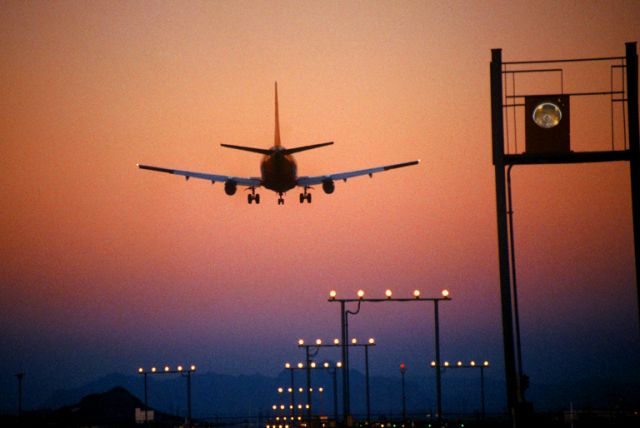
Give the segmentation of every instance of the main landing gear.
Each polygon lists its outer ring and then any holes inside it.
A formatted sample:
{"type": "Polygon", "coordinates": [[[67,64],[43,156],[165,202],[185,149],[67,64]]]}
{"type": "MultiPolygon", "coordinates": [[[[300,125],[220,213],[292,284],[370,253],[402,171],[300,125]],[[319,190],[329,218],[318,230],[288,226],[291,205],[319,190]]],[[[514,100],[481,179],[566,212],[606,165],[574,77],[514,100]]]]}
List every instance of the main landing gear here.
{"type": "Polygon", "coordinates": [[[283,193],[279,192],[278,195],[279,193],[278,205],[284,205],[283,193]]]}
{"type": "Polygon", "coordinates": [[[299,196],[300,203],[302,204],[306,201],[305,200],[310,204],[312,201],[312,195],[306,191],[311,187],[309,187],[308,186],[304,188],[304,193],[301,193],[299,196]]]}
{"type": "Polygon", "coordinates": [[[250,187],[249,190],[251,190],[251,194],[248,194],[248,204],[252,204],[253,200],[257,204],[261,203],[260,202],[260,195],[255,193],[255,189],[254,187],[250,187]]]}

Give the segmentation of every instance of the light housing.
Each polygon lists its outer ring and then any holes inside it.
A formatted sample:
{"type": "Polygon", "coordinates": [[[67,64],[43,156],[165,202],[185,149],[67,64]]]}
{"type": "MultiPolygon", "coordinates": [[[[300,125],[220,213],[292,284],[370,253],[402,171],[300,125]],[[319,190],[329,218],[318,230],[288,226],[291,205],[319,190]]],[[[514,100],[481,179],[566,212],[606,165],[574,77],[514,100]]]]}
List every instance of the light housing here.
{"type": "Polygon", "coordinates": [[[525,153],[530,154],[561,154],[570,152],[570,95],[532,95],[525,97],[525,153]]]}

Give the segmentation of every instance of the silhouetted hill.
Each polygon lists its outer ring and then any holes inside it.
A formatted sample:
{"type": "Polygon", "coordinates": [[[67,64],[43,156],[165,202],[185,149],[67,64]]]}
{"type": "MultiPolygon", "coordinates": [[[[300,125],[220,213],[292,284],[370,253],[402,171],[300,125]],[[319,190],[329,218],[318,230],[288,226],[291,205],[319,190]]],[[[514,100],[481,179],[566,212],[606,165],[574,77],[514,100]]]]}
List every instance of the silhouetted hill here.
{"type": "Polygon", "coordinates": [[[108,426],[115,427],[135,425],[135,409],[143,407],[143,403],[123,387],[117,387],[103,393],[91,394],[81,399],[79,403],[69,406],[63,407],[55,411],[51,414],[50,421],[57,426],[108,426]]]}

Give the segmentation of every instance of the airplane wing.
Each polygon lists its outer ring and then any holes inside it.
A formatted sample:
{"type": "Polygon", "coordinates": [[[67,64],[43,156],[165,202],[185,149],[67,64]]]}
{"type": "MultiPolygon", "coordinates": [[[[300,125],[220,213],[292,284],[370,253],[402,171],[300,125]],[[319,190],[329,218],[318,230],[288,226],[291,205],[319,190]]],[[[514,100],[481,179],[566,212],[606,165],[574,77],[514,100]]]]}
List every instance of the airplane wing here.
{"type": "Polygon", "coordinates": [[[183,176],[188,180],[190,178],[196,178],[206,180],[213,182],[227,182],[232,181],[239,185],[253,187],[257,187],[261,186],[261,180],[256,177],[241,177],[221,175],[181,170],[145,165],[140,164],[136,165],[141,169],[149,170],[183,176]]]}
{"type": "Polygon", "coordinates": [[[327,181],[344,180],[346,183],[347,179],[359,176],[368,175],[371,177],[374,173],[377,173],[390,170],[420,164],[419,160],[396,164],[377,167],[353,171],[317,176],[298,177],[296,184],[299,186],[306,186],[317,185],[327,181]]]}

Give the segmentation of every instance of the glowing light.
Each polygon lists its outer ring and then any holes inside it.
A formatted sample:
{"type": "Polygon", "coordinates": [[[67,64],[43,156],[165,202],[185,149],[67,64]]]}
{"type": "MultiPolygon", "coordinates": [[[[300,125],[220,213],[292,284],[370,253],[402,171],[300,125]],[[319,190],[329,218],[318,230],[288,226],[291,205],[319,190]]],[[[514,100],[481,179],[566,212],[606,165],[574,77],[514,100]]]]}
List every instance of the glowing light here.
{"type": "Polygon", "coordinates": [[[549,129],[554,127],[558,125],[562,119],[562,113],[560,109],[556,104],[549,102],[543,102],[534,108],[532,116],[533,121],[540,127],[545,129],[549,129]]]}
{"type": "Polygon", "coordinates": [[[476,362],[472,360],[470,363],[470,366],[474,367],[476,364],[476,362]]]}
{"type": "Polygon", "coordinates": [[[373,338],[369,338],[368,342],[369,344],[373,344],[375,343],[375,339],[373,338]]]}
{"type": "Polygon", "coordinates": [[[391,299],[392,297],[392,291],[389,289],[388,288],[385,292],[385,295],[387,299],[391,299]]]}
{"type": "Polygon", "coordinates": [[[463,365],[462,361],[458,361],[457,363],[457,367],[458,365],[459,367],[463,365]]]}
{"type": "Polygon", "coordinates": [[[340,340],[337,338],[336,337],[333,341],[334,345],[338,345],[340,344],[340,340]]]}
{"type": "Polygon", "coordinates": [[[356,338],[352,338],[351,343],[353,344],[357,344],[357,340],[356,338]]]}
{"type": "Polygon", "coordinates": [[[329,296],[331,300],[335,300],[337,293],[335,290],[331,290],[329,294],[329,296]]]}
{"type": "Polygon", "coordinates": [[[340,368],[342,367],[342,363],[343,362],[339,361],[336,363],[336,367],[340,368]]]}
{"type": "Polygon", "coordinates": [[[316,364],[317,366],[316,362],[311,362],[310,365],[311,368],[316,368],[316,364]]]}
{"type": "Polygon", "coordinates": [[[488,361],[484,361],[483,364],[484,367],[489,366],[489,362],[488,361]]]}
{"type": "Polygon", "coordinates": [[[284,391],[285,390],[281,387],[278,387],[277,391],[279,392],[277,393],[283,393],[284,391]]]}
{"type": "Polygon", "coordinates": [[[419,299],[421,294],[419,289],[418,291],[417,289],[415,290],[414,290],[413,294],[416,299],[419,299]]]}
{"type": "Polygon", "coordinates": [[[316,339],[315,343],[317,344],[315,345],[321,345],[322,343],[322,339],[318,339],[320,338],[316,339]]]}
{"type": "Polygon", "coordinates": [[[166,372],[170,371],[170,367],[169,366],[165,366],[164,369],[165,373],[166,372]]]}
{"type": "Polygon", "coordinates": [[[435,367],[436,365],[436,361],[432,361],[431,364],[432,367],[435,367]]]}
{"type": "Polygon", "coordinates": [[[328,362],[324,362],[323,365],[324,368],[329,368],[330,364],[328,362]]]}
{"type": "Polygon", "coordinates": [[[179,372],[183,370],[183,366],[182,365],[178,365],[180,366],[177,366],[177,371],[179,371],[179,372]]]}
{"type": "Polygon", "coordinates": [[[363,299],[364,298],[364,294],[365,294],[364,290],[361,289],[357,291],[357,295],[359,299],[363,299]]]}
{"type": "Polygon", "coordinates": [[[152,373],[155,373],[157,371],[156,367],[152,367],[151,370],[152,373]]]}
{"type": "Polygon", "coordinates": [[[303,339],[299,339],[298,341],[298,345],[301,346],[305,345],[304,344],[304,340],[303,339]]]}
{"type": "Polygon", "coordinates": [[[191,365],[190,367],[190,371],[194,371],[196,370],[196,366],[195,365],[191,365]]]}
{"type": "Polygon", "coordinates": [[[304,367],[303,363],[301,362],[300,361],[297,365],[298,368],[301,369],[304,367]]]}
{"type": "Polygon", "coordinates": [[[447,361],[445,361],[443,365],[446,367],[447,367],[451,364],[447,361]]]}
{"type": "Polygon", "coordinates": [[[143,368],[139,368],[138,371],[139,373],[143,373],[144,371],[144,369],[143,368]]]}
{"type": "Polygon", "coordinates": [[[448,298],[450,293],[449,292],[447,289],[443,289],[445,290],[442,290],[442,295],[444,298],[448,298]]]}
{"type": "Polygon", "coordinates": [[[285,368],[287,369],[291,368],[291,364],[288,362],[285,363],[285,368]]]}

